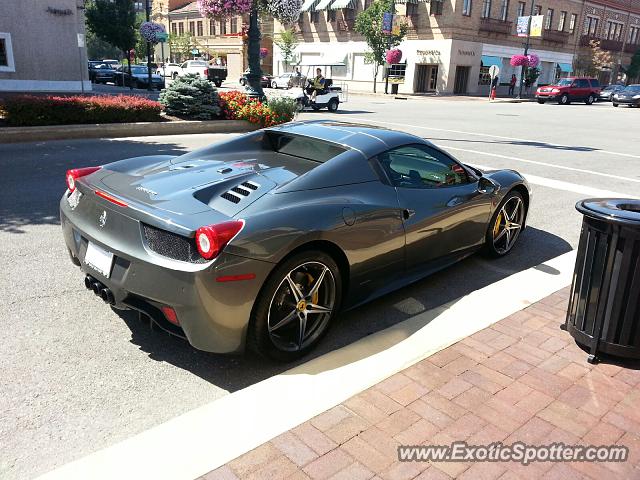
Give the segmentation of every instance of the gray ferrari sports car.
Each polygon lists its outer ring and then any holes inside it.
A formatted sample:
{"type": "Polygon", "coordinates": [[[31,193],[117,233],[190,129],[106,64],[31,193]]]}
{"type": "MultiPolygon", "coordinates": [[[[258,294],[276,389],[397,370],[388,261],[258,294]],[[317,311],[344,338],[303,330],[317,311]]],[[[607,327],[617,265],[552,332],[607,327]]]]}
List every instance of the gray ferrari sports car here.
{"type": "Polygon", "coordinates": [[[67,172],[67,189],[60,202],[62,230],[72,260],[85,274],[85,286],[115,308],[138,310],[162,328],[189,341],[196,348],[213,352],[241,352],[247,347],[272,358],[288,360],[301,356],[318,343],[338,314],[441,269],[481,249],[495,258],[510,253],[525,225],[532,194],[523,176],[512,170],[482,172],[460,162],[425,139],[396,131],[362,125],[324,121],[292,123],[256,131],[180,156],[152,156],[132,158],[97,167],[73,169],[67,172]]]}

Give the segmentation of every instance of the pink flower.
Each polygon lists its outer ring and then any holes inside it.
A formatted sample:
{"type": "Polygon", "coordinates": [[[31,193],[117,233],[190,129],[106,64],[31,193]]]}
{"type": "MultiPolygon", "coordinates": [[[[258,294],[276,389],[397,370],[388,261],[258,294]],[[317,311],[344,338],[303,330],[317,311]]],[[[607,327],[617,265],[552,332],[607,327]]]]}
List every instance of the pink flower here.
{"type": "Polygon", "coordinates": [[[391,49],[386,52],[386,59],[387,63],[392,64],[396,64],[400,62],[402,58],[402,51],[398,49],[391,49]]]}

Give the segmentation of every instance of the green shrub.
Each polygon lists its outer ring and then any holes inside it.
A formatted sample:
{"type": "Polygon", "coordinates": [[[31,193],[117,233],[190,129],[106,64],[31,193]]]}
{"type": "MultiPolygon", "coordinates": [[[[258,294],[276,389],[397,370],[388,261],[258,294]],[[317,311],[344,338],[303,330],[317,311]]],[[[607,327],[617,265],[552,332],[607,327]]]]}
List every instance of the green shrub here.
{"type": "Polygon", "coordinates": [[[134,96],[71,96],[67,97],[51,96],[18,96],[6,98],[0,105],[0,110],[9,126],[34,126],[75,124],[108,123],[147,122],[160,120],[161,105],[157,102],[134,96]]]}
{"type": "Polygon", "coordinates": [[[293,120],[297,114],[299,107],[298,102],[293,98],[283,97],[268,99],[267,105],[271,111],[276,123],[284,123],[293,120]]]}
{"type": "Polygon", "coordinates": [[[219,98],[217,92],[212,83],[205,79],[191,74],[180,77],[171,83],[168,88],[164,89],[160,95],[160,102],[167,114],[178,117],[200,120],[209,120],[218,117],[221,110],[219,106],[219,98]]]}

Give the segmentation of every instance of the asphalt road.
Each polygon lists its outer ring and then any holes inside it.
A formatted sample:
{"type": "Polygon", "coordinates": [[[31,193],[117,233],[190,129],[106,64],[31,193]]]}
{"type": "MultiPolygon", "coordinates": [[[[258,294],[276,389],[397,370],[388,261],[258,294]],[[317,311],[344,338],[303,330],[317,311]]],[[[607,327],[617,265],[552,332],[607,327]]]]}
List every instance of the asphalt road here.
{"type": "MultiPolygon", "coordinates": [[[[219,135],[201,135],[100,140],[82,140],[0,145],[0,315],[4,332],[0,344],[0,478],[29,478],[104,447],[284,370],[284,366],[270,365],[250,357],[230,357],[197,352],[183,342],[151,329],[132,315],[114,313],[82,285],[83,275],[68,259],[58,225],[57,204],[64,190],[64,173],[68,168],[93,165],[145,154],[179,154],[226,137],[219,135]]],[[[583,105],[491,104],[486,100],[432,99],[391,100],[384,97],[352,97],[337,114],[329,116],[326,111],[303,113],[301,119],[332,118],[385,125],[427,137],[464,161],[482,166],[515,168],[530,176],[535,195],[528,228],[511,256],[494,262],[475,256],[445,271],[344,315],[315,354],[326,352],[561,254],[576,247],[581,218],[573,208],[576,200],[608,191],[631,196],[640,196],[640,110],[613,107],[609,104],[583,105]]]]}

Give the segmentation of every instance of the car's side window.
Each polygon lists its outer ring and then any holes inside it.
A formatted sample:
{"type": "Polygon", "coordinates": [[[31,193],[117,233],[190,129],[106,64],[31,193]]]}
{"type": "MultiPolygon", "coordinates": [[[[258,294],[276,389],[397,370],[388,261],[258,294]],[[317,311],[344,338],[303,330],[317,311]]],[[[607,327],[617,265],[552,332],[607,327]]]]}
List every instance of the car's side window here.
{"type": "Polygon", "coordinates": [[[464,184],[469,182],[468,175],[463,167],[446,155],[437,150],[424,145],[404,145],[378,155],[378,161],[394,186],[409,188],[434,188],[446,186],[464,184]]]}
{"type": "Polygon", "coordinates": [[[579,88],[589,88],[590,86],[588,80],[584,79],[580,79],[578,80],[577,81],[577,85],[575,85],[579,88]]]}

